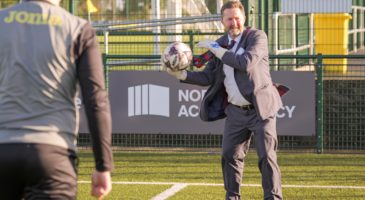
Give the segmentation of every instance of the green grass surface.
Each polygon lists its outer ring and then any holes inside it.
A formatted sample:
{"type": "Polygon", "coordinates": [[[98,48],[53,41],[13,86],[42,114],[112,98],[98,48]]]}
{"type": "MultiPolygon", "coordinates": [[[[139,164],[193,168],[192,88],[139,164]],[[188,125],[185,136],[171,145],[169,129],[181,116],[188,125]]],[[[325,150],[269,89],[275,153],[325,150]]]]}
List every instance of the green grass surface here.
{"type": "MultiPolygon", "coordinates": [[[[122,185],[114,184],[113,187],[112,192],[104,199],[115,200],[125,200],[123,199],[133,200],[150,199],[161,192],[169,188],[171,186],[169,185],[146,185],[148,186],[142,185],[122,185]]],[[[90,195],[90,184],[79,184],[78,187],[78,194],[77,199],[93,199],[90,195]]]]}
{"type": "MultiPolygon", "coordinates": [[[[288,188],[283,188],[284,199],[291,200],[328,200],[361,199],[365,198],[363,190],[357,189],[328,189],[288,188]]],[[[223,187],[216,186],[212,187],[200,186],[191,186],[184,189],[168,200],[195,200],[199,199],[204,200],[223,200],[225,193],[223,187]]],[[[242,192],[241,190],[243,200],[249,199],[256,200],[262,200],[263,198],[261,188],[255,187],[242,187],[242,192]]]]}
{"type": "MultiPolygon", "coordinates": [[[[112,176],[114,182],[168,182],[191,183],[204,183],[223,184],[222,179],[220,163],[220,155],[216,153],[182,153],[176,152],[172,153],[160,152],[114,152],[115,166],[112,176]]],[[[278,158],[282,173],[282,179],[283,185],[324,186],[365,186],[365,155],[337,154],[326,154],[322,155],[314,154],[279,153],[278,158]]],[[[321,199],[365,199],[365,189],[331,188],[303,188],[284,187],[283,191],[285,199],[310,199],[314,200],[321,199]]],[[[134,199],[147,200],[169,188],[171,185],[137,185],[126,184],[128,185],[113,184],[113,193],[106,199],[134,199]]],[[[172,200],[204,200],[215,199],[220,200],[224,198],[224,191],[223,186],[196,186],[189,185],[170,198],[172,200]]],[[[261,180],[261,176],[257,167],[257,157],[255,152],[250,152],[246,158],[243,181],[244,184],[260,184],[261,180]]],[[[80,152],[79,180],[90,180],[90,175],[93,169],[93,160],[90,152],[80,152]]],[[[242,187],[242,193],[243,199],[263,199],[261,187],[242,187]]],[[[89,184],[83,184],[79,183],[79,199],[91,199],[89,193],[89,184]]]]}

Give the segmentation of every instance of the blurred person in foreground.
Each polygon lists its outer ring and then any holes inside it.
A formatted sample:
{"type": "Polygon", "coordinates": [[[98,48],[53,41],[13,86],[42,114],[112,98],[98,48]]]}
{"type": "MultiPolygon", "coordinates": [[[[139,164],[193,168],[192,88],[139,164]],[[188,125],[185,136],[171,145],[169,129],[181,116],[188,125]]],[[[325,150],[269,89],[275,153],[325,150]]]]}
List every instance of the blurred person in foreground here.
{"type": "MultiPolygon", "coordinates": [[[[196,46],[208,49],[216,56],[205,67],[203,71],[198,72],[186,71],[173,71],[166,69],[169,74],[186,83],[204,86],[210,86],[202,102],[200,113],[201,120],[212,121],[226,117],[222,145],[222,168],[227,200],[241,200],[240,188],[244,165],[244,159],[249,149],[250,141],[254,134],[256,149],[259,160],[258,166],[262,175],[262,184],[265,200],[282,199],[281,174],[277,161],[277,149],[278,145],[276,127],[276,113],[283,105],[278,91],[272,81],[269,66],[267,35],[262,31],[244,26],[245,18],[243,5],[238,1],[228,1],[221,7],[221,21],[227,33],[215,41],[207,40],[199,42],[196,46]],[[228,47],[232,46],[231,50],[222,46],[228,47]]],[[[247,199],[244,195],[242,199],[247,199]]]]}
{"type": "Polygon", "coordinates": [[[69,13],[59,6],[61,0],[25,0],[12,7],[0,11],[0,162],[0,193],[1,199],[76,199],[77,189],[77,165],[76,144],[79,122],[79,112],[75,103],[78,96],[78,83],[81,89],[90,131],[92,138],[92,145],[95,161],[95,170],[92,175],[92,195],[101,199],[111,191],[111,177],[110,173],[113,167],[111,144],[111,122],[110,107],[107,93],[104,89],[103,67],[96,34],[92,27],[88,22],[69,13]]]}

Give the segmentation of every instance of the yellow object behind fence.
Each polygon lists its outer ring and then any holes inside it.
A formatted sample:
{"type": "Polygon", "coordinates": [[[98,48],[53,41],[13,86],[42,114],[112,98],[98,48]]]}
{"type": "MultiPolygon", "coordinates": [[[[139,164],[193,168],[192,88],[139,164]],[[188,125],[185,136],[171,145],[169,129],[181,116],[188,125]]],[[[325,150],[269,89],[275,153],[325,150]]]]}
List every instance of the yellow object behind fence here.
{"type": "MultiPolygon", "coordinates": [[[[314,14],[315,36],[315,47],[316,53],[342,55],[348,55],[348,40],[349,20],[352,17],[346,13],[337,13],[335,14],[314,14]]],[[[347,72],[347,59],[325,59],[324,62],[325,68],[323,68],[327,71],[347,72]]]]}
{"type": "Polygon", "coordinates": [[[98,10],[93,4],[91,0],[86,0],[87,7],[88,13],[93,13],[98,11],[98,10]]]}

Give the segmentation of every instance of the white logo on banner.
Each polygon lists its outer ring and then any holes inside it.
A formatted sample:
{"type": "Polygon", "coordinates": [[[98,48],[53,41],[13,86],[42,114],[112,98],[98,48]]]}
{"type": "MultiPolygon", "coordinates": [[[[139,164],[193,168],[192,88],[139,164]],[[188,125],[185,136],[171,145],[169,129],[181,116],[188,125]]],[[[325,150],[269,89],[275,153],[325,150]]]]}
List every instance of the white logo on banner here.
{"type": "Polygon", "coordinates": [[[169,106],[169,88],[161,86],[150,84],[143,84],[145,85],[140,85],[132,87],[128,87],[128,117],[134,116],[143,115],[156,115],[168,117],[170,116],[169,106]]]}
{"type": "Polygon", "coordinates": [[[197,117],[199,116],[200,104],[207,90],[199,90],[195,89],[191,90],[184,90],[180,89],[178,92],[178,102],[180,102],[184,103],[184,102],[188,103],[192,102],[194,104],[185,105],[183,104],[181,105],[178,113],[178,117],[197,117]]]}

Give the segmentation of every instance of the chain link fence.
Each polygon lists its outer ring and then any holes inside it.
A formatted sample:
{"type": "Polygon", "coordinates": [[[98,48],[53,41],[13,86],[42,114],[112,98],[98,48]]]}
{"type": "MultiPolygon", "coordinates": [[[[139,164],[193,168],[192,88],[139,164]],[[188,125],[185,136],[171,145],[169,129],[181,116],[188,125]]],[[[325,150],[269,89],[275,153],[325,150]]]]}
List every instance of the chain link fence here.
{"type": "MultiPolygon", "coordinates": [[[[311,15],[298,15],[294,17],[289,15],[277,15],[277,27],[272,19],[279,10],[279,1],[273,0],[265,1],[247,0],[243,1],[246,5],[247,25],[259,27],[268,33],[270,50],[271,50],[270,66],[272,70],[307,71],[316,71],[317,83],[321,83],[321,87],[317,86],[317,113],[316,117],[317,127],[317,135],[309,137],[293,136],[279,136],[279,150],[328,151],[344,151],[357,152],[365,150],[365,65],[363,24],[365,3],[361,1],[353,1],[353,5],[358,5],[349,22],[350,26],[348,49],[359,55],[322,56],[316,55],[310,34],[312,34],[311,15]],[[288,48],[299,48],[304,48],[294,52],[287,52],[288,48]],[[318,74],[319,67],[323,73],[318,74]]],[[[219,22],[219,16],[215,15],[218,6],[214,0],[196,1],[184,1],[182,12],[179,16],[184,19],[185,23],[181,22],[181,28],[172,25],[177,24],[176,13],[171,13],[169,9],[169,1],[160,1],[160,18],[155,18],[152,7],[152,1],[146,0],[94,0],[90,1],[97,11],[91,12],[86,0],[71,0],[69,1],[61,1],[61,6],[73,13],[90,21],[97,29],[102,52],[107,54],[108,72],[124,70],[159,70],[159,54],[170,42],[178,39],[190,45],[195,54],[201,54],[203,50],[195,48],[196,42],[202,39],[217,39],[222,33],[221,27],[213,22],[219,22]],[[191,16],[204,16],[209,15],[210,22],[199,22],[191,21],[191,16]],[[152,22],[165,24],[158,29],[153,25],[137,28],[152,22]],[[167,21],[173,17],[175,21],[167,21]]],[[[148,147],[159,148],[219,148],[221,145],[222,135],[212,135],[148,134],[130,133],[113,133],[113,146],[117,148],[133,147],[138,148],[148,147]]],[[[80,147],[88,147],[90,143],[90,135],[81,133],[78,140],[80,147]]],[[[19,0],[1,0],[0,9],[16,4],[19,0]]],[[[344,44],[329,44],[328,48],[338,47],[344,44]]],[[[198,70],[194,67],[189,70],[198,70]]]]}
{"type": "MultiPolygon", "coordinates": [[[[278,136],[280,150],[292,150],[310,152],[330,152],[335,151],[362,152],[365,148],[365,107],[364,103],[365,99],[365,55],[320,55],[299,55],[295,56],[291,55],[274,55],[270,56],[271,67],[279,70],[306,71],[313,71],[316,75],[316,135],[312,136],[278,136]],[[273,63],[286,63],[282,65],[274,66],[273,63]],[[284,60],[291,60],[294,64],[289,64],[284,60]],[[346,59],[347,65],[342,64],[344,59],[346,59]],[[347,68],[344,73],[342,68],[347,68]],[[333,63],[338,61],[338,65],[333,63]]],[[[222,140],[222,136],[210,134],[205,135],[155,134],[123,133],[115,133],[113,136],[113,146],[117,148],[135,147],[140,148],[148,147],[159,148],[219,148],[222,140]]],[[[90,139],[88,134],[80,134],[79,145],[88,145],[90,139]]],[[[253,139],[252,148],[255,144],[253,139]]],[[[119,68],[115,70],[120,70],[123,68],[119,68]]],[[[112,69],[109,73],[113,73],[112,69]]]]}

